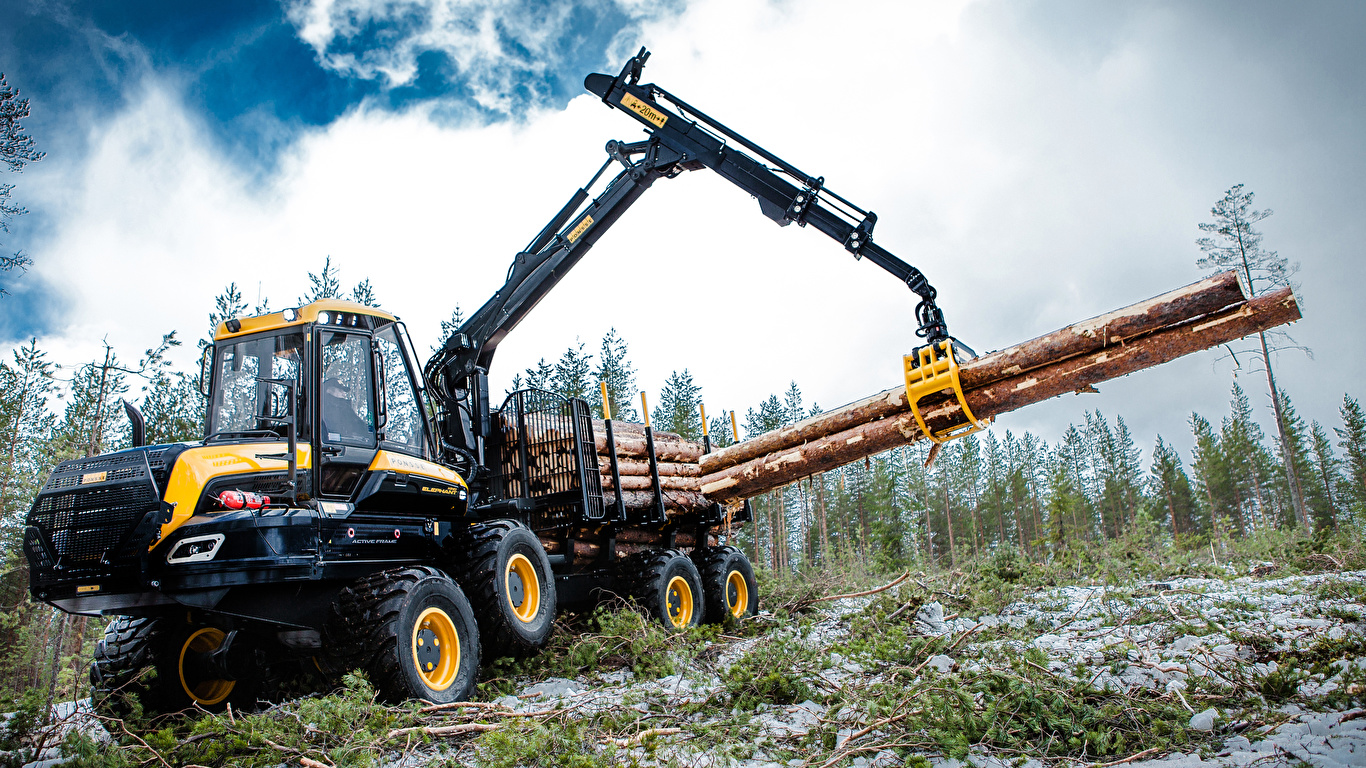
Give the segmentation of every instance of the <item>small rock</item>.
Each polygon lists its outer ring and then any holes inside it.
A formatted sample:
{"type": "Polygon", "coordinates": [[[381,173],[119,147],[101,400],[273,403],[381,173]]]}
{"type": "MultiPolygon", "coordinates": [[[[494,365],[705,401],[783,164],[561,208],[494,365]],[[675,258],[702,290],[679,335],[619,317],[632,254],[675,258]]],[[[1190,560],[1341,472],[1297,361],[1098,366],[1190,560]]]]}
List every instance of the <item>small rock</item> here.
{"type": "Polygon", "coordinates": [[[1219,715],[1218,709],[1213,708],[1209,708],[1194,715],[1190,720],[1189,727],[1195,730],[1206,731],[1212,731],[1214,727],[1214,721],[1219,715]]]}
{"type": "Polygon", "coordinates": [[[916,615],[915,619],[916,629],[923,634],[931,634],[935,635],[944,634],[947,630],[943,617],[944,613],[942,605],[936,600],[921,606],[916,615]]]}
{"type": "Polygon", "coordinates": [[[926,663],[928,667],[931,667],[941,674],[948,674],[956,665],[955,660],[946,655],[940,654],[930,657],[926,663]]]}

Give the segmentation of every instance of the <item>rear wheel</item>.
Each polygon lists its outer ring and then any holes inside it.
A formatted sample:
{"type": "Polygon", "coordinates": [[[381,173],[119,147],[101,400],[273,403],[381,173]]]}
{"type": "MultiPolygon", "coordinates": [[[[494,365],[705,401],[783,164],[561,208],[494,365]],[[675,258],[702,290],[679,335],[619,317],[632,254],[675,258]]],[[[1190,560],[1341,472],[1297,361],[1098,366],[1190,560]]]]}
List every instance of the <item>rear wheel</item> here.
{"type": "Polygon", "coordinates": [[[701,578],[693,562],[679,550],[663,550],[635,555],[625,561],[622,566],[629,593],[652,619],[673,630],[681,630],[700,625],[703,617],[703,591],[701,578]]]}
{"type": "Polygon", "coordinates": [[[334,614],[327,630],[329,646],[346,669],[363,668],[382,698],[394,702],[417,698],[441,704],[467,699],[473,691],[479,662],[479,636],[471,607],[457,584],[439,570],[429,567],[408,567],[375,573],[342,590],[334,605],[334,614]]]}
{"type": "MultiPolygon", "coordinates": [[[[239,708],[251,708],[265,670],[259,663],[233,665],[241,668],[235,676],[222,670],[228,659],[216,655],[231,634],[220,627],[190,622],[176,616],[117,617],[106,628],[105,636],[97,645],[91,669],[92,698],[103,711],[122,717],[133,711],[130,695],[135,693],[145,712],[173,712],[197,706],[210,711],[221,711],[230,703],[239,708]],[[148,667],[155,669],[156,675],[148,674],[148,667]]],[[[233,634],[232,651],[237,658],[252,651],[249,638],[233,634]]]]}
{"type": "Polygon", "coordinates": [[[522,655],[538,649],[546,643],[552,631],[557,608],[555,581],[548,558],[537,536],[519,521],[499,520],[472,526],[456,547],[455,558],[460,566],[458,579],[475,610],[485,658],[509,655],[522,655]]]}
{"type": "Polygon", "coordinates": [[[743,552],[732,546],[700,548],[693,552],[693,559],[701,575],[705,607],[705,622],[710,623],[723,623],[728,616],[738,619],[756,615],[758,610],[758,596],[757,583],[752,566],[743,552]]]}

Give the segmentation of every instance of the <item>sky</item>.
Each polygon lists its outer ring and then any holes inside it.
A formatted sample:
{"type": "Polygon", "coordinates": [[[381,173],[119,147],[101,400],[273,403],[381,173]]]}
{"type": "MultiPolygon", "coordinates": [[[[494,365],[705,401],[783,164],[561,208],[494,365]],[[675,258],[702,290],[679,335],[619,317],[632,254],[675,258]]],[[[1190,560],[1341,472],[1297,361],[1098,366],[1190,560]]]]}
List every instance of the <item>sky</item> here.
{"type": "MultiPolygon", "coordinates": [[[[1352,2],[1097,2],[729,0],[297,0],[220,3],[0,1],[0,71],[33,105],[25,127],[48,157],[19,174],[0,174],[28,211],[0,241],[34,260],[27,273],[0,276],[0,354],[32,338],[64,365],[94,359],[104,339],[131,360],[173,328],[187,343],[176,360],[189,369],[216,295],[230,282],[277,309],[294,304],[328,256],[348,286],[369,278],[382,305],[403,318],[424,351],[457,304],[469,315],[502,284],[510,260],[605,160],[605,141],[643,139],[637,123],[582,91],[586,73],[613,72],[642,44],[653,52],[644,75],[879,215],[874,240],[923,271],[937,289],[952,332],[979,351],[997,349],[1200,279],[1197,225],[1231,185],[1244,183],[1274,215],[1260,224],[1267,246],[1293,261],[1304,318],[1290,332],[1315,354],[1282,353],[1276,373],[1302,415],[1334,426],[1343,396],[1366,397],[1365,313],[1355,295],[1366,282],[1363,169],[1366,165],[1366,6],[1352,2]]],[[[490,376],[499,389],[517,372],[582,340],[591,352],[611,326],[629,342],[640,385],[654,399],[671,370],[689,368],[710,412],[748,408],[797,381],[808,401],[827,409],[897,384],[902,355],[915,347],[914,296],[890,276],[811,229],[775,227],[745,193],[706,170],[658,182],[500,347],[490,376]]],[[[1124,417],[1148,460],[1157,434],[1187,450],[1191,412],[1221,418],[1235,378],[1247,388],[1270,435],[1270,403],[1260,373],[1212,350],[999,418],[996,430],[1031,431],[1053,442],[1089,409],[1124,417]]]]}

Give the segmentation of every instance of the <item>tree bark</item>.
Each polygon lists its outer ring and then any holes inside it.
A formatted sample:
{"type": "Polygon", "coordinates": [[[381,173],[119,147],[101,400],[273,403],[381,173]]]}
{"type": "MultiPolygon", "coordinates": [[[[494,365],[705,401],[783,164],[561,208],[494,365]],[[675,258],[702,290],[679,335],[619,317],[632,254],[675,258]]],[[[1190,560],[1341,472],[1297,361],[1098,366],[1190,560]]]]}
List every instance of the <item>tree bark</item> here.
{"type": "MultiPolygon", "coordinates": [[[[1289,288],[1207,316],[1190,320],[1115,347],[1072,358],[973,389],[964,384],[966,402],[978,418],[988,418],[1140,370],[1298,319],[1301,315],[1289,288]]],[[[703,474],[701,489],[711,500],[722,502],[737,501],[786,484],[799,477],[831,469],[921,438],[921,431],[909,411],[865,423],[717,471],[703,474]]],[[[925,400],[922,408],[931,429],[942,429],[959,422],[961,409],[956,400],[943,395],[925,400]]]]}
{"type": "MultiPolygon", "coordinates": [[[[698,492],[700,485],[700,478],[695,478],[660,476],[661,489],[698,492]]],[[[653,486],[653,479],[647,476],[622,474],[621,479],[621,486],[625,491],[642,490],[651,490],[653,486]]],[[[610,474],[604,472],[601,476],[601,481],[604,491],[613,488],[613,483],[610,474]]]]}
{"type": "MultiPolygon", "coordinates": [[[[679,438],[663,437],[656,435],[654,441],[656,459],[661,462],[675,462],[696,463],[704,454],[704,444],[679,438]]],[[[614,422],[614,439],[617,455],[641,460],[647,456],[647,447],[643,432],[639,434],[616,434],[614,422]]],[[[594,434],[597,453],[605,454],[607,450],[606,434],[595,429],[594,434]]]]}
{"type": "MultiPolygon", "coordinates": [[[[679,490],[665,490],[662,495],[666,509],[674,509],[690,511],[711,506],[712,502],[698,492],[679,490]]],[[[652,492],[624,490],[622,496],[624,506],[629,509],[640,509],[650,507],[654,502],[654,496],[652,492]]],[[[615,504],[616,496],[614,492],[604,491],[604,502],[609,505],[615,504]]]]}
{"type": "MultiPolygon", "coordinates": [[[[1199,316],[1209,314],[1245,300],[1235,271],[1229,271],[1122,309],[1087,320],[963,364],[959,375],[965,390],[978,387],[1083,354],[1094,352],[1199,316]]],[[[908,411],[904,386],[899,386],[822,414],[703,456],[699,461],[703,474],[710,474],[732,466],[885,417],[908,411]]]]}
{"type": "MultiPolygon", "coordinates": [[[[700,473],[698,465],[693,463],[686,463],[658,461],[657,465],[659,476],[698,477],[700,473]]],[[[649,476],[649,461],[624,458],[618,457],[618,470],[621,475],[649,476]]],[[[598,454],[599,469],[605,474],[610,473],[610,459],[604,454],[598,454]]]]}

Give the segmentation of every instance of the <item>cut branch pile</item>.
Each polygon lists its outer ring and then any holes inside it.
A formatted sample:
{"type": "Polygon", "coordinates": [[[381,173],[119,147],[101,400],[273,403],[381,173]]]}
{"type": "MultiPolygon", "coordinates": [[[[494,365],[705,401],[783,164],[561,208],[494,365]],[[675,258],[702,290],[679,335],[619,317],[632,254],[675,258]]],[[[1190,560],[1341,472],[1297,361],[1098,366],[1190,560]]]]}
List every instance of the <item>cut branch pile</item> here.
{"type": "MultiPolygon", "coordinates": [[[[977,419],[986,419],[1067,393],[1085,391],[1093,385],[1299,319],[1300,313],[1290,288],[1249,300],[1243,294],[1231,270],[1148,300],[978,358],[961,365],[960,379],[968,406],[977,419]]],[[[910,410],[903,384],[843,407],[700,457],[700,492],[713,502],[731,503],[784,486],[815,473],[830,470],[924,437],[910,410]]],[[[924,398],[920,405],[930,430],[941,430],[964,422],[955,397],[942,393],[924,398]]]]}

